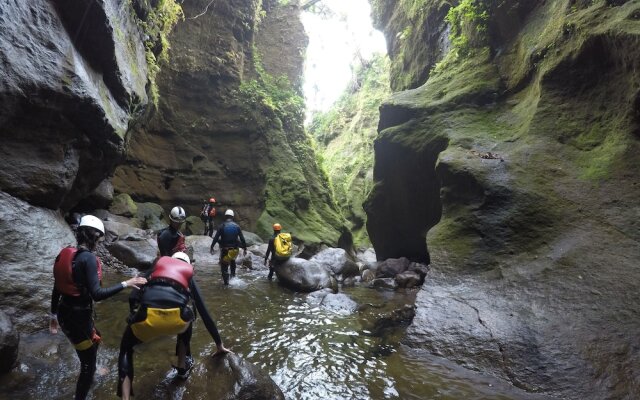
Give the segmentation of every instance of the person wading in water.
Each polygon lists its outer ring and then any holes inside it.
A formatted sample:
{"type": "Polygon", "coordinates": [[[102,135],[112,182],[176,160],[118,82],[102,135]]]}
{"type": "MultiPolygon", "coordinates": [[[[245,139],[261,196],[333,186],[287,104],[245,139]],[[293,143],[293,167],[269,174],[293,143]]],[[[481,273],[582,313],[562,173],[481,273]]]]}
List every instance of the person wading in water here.
{"type": "Polygon", "coordinates": [[[225,212],[225,221],[219,227],[213,239],[209,253],[213,254],[215,245],[219,242],[221,251],[219,262],[223,279],[225,285],[229,285],[229,278],[235,277],[236,269],[236,259],[239,253],[239,247],[243,247],[245,257],[247,252],[245,239],[241,229],[233,220],[235,213],[230,209],[225,212]],[[231,266],[231,271],[229,274],[229,266],[231,266]]]}
{"type": "Polygon", "coordinates": [[[190,344],[192,333],[192,324],[195,318],[194,311],[188,304],[193,301],[207,329],[217,346],[214,356],[230,352],[223,344],[215,323],[205,306],[198,287],[193,279],[194,269],[187,254],[177,251],[172,257],[160,257],[156,262],[149,276],[148,282],[137,294],[135,303],[130,301],[130,305],[138,310],[133,310],[122,338],[118,363],[119,379],[117,394],[126,400],[133,394],[134,367],[133,362],[133,349],[136,345],[159,337],[177,334],[176,353],[178,360],[176,377],[186,379],[194,362],[191,355],[190,344]]]}
{"type": "Polygon", "coordinates": [[[60,252],[55,261],[53,271],[55,280],[51,298],[51,308],[50,333],[56,334],[59,326],[74,347],[80,362],[80,374],[76,385],[75,400],[81,400],[86,398],[94,377],[96,369],[96,360],[98,348],[101,339],[99,331],[95,328],[93,302],[103,300],[116,294],[127,287],[137,287],[146,283],[146,279],[142,277],[135,277],[107,288],[101,288],[102,268],[100,259],[94,254],[98,241],[104,237],[105,232],[103,223],[98,217],[87,215],[81,218],[76,232],[78,247],[67,247],[60,252]]]}

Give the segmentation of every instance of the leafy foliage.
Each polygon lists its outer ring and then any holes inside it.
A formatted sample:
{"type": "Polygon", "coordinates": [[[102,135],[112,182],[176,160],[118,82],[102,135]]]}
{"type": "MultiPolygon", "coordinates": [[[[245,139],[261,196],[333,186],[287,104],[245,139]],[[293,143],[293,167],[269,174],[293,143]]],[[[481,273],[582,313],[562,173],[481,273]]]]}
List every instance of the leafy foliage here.
{"type": "Polygon", "coordinates": [[[279,117],[284,124],[292,121],[301,120],[304,114],[304,100],[299,94],[294,91],[288,78],[284,75],[275,77],[266,72],[262,64],[260,54],[254,47],[253,54],[254,67],[258,78],[247,81],[241,83],[240,90],[241,96],[250,104],[259,106],[263,106],[272,111],[279,117]]]}
{"type": "Polygon", "coordinates": [[[487,24],[489,16],[486,6],[481,0],[462,0],[459,5],[450,9],[446,17],[446,21],[450,24],[451,29],[450,38],[453,48],[461,55],[468,54],[472,49],[484,46],[487,41],[487,24]]]}
{"type": "Polygon", "coordinates": [[[145,37],[144,43],[149,74],[151,98],[154,104],[157,104],[158,98],[158,91],[156,83],[156,77],[160,69],[159,62],[168,62],[168,51],[170,48],[168,37],[172,30],[179,21],[184,20],[184,14],[181,6],[174,0],[158,0],[156,7],[150,7],[149,11],[142,19],[136,15],[136,21],[144,33],[145,37]]]}

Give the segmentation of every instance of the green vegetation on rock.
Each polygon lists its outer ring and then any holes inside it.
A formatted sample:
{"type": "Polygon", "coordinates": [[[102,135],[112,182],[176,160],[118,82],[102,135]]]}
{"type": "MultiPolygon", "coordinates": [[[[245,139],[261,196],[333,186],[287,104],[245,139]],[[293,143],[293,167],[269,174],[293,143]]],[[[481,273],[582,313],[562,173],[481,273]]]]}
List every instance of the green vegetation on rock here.
{"type": "Polygon", "coordinates": [[[369,246],[369,241],[365,226],[366,218],[362,205],[372,187],[373,151],[373,142],[377,134],[380,104],[390,95],[389,82],[389,59],[385,56],[378,56],[356,71],[354,80],[350,84],[350,89],[326,112],[315,115],[308,129],[318,143],[318,151],[322,160],[322,166],[328,173],[338,207],[343,215],[350,221],[355,244],[359,246],[369,246]]]}
{"type": "Polygon", "coordinates": [[[259,48],[254,48],[252,53],[256,77],[241,84],[238,92],[245,104],[261,114],[261,118],[267,117],[268,121],[266,135],[268,143],[270,164],[267,168],[264,196],[265,205],[264,210],[258,220],[256,233],[264,237],[269,237],[272,232],[272,223],[279,222],[298,239],[308,243],[337,245],[346,228],[346,221],[337,211],[330,189],[329,181],[318,163],[313,139],[306,133],[302,124],[304,117],[304,102],[302,97],[293,87],[286,76],[274,77],[263,68],[259,48]]]}
{"type": "Polygon", "coordinates": [[[157,106],[159,96],[156,81],[156,77],[160,69],[160,62],[168,62],[168,52],[170,45],[168,38],[170,32],[178,22],[184,19],[182,7],[174,0],[158,0],[155,6],[147,6],[146,12],[142,15],[134,13],[136,21],[142,30],[146,38],[144,42],[147,63],[149,72],[150,92],[149,94],[153,104],[157,106]]]}
{"type": "Polygon", "coordinates": [[[453,47],[459,54],[466,54],[473,48],[481,47],[487,44],[487,24],[489,16],[485,4],[479,0],[463,0],[456,6],[451,8],[447,14],[446,20],[450,25],[450,39],[453,47]]]}

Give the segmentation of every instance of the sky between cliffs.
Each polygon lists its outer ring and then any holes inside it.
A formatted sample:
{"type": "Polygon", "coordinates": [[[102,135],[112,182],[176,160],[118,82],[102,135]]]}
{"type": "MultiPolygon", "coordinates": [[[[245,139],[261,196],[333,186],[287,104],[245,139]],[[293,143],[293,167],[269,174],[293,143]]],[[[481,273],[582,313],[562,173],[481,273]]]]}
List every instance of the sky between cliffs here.
{"type": "Polygon", "coordinates": [[[343,92],[352,77],[352,67],[358,64],[358,51],[363,59],[368,60],[376,53],[386,53],[386,46],[384,36],[378,31],[373,28],[371,18],[371,8],[367,0],[321,0],[322,4],[332,11],[331,15],[325,15],[308,12],[303,12],[302,20],[309,38],[309,43],[306,55],[304,91],[307,108],[307,121],[314,112],[328,110],[343,92]]]}

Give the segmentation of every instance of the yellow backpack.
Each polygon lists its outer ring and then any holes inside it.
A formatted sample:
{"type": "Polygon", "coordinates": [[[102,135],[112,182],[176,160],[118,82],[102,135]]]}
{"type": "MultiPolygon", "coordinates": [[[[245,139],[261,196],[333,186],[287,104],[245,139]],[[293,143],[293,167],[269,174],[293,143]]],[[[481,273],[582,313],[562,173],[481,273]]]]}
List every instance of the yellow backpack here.
{"type": "Polygon", "coordinates": [[[292,254],[293,249],[292,238],[290,233],[279,233],[274,239],[274,256],[279,259],[283,260],[284,259],[288,259],[292,254]]]}

